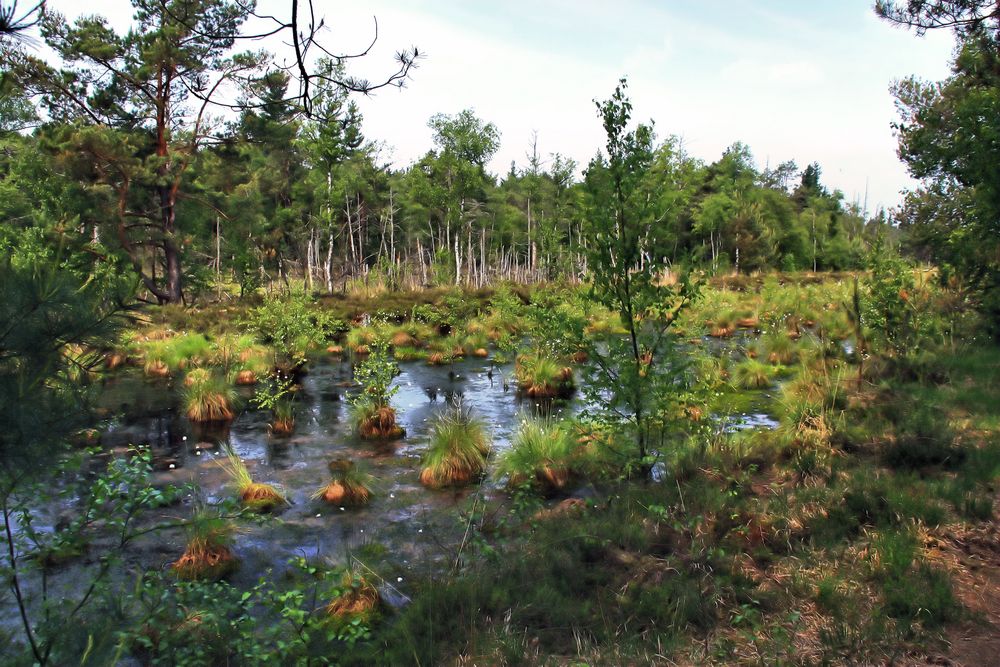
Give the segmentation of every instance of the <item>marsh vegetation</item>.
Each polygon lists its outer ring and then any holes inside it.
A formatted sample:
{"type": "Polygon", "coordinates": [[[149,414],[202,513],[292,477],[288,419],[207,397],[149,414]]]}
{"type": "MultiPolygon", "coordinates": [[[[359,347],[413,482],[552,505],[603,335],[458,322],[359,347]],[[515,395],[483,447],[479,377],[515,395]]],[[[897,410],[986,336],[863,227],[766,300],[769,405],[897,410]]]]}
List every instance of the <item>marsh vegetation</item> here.
{"type": "MultiPolygon", "coordinates": [[[[932,182],[892,215],[871,214],[823,186],[818,165],[758,169],[741,143],[710,164],[688,156],[678,138],[657,139],[651,124],[634,123],[625,79],[596,109],[607,142],[584,170],[556,154],[498,180],[485,170],[500,141],[497,128],[469,111],[430,119],[435,149],[406,169],[385,168],[345,93],[345,63],[327,59],[310,110],[286,94],[290,78],[261,54],[226,55],[248,7],[220,0],[167,3],[201,17],[197,28],[138,0],[140,30],[120,36],[100,21],[39,15],[65,73],[3,41],[0,102],[0,270],[0,575],[0,655],[5,664],[293,665],[512,664],[934,664],[995,643],[999,578],[1000,378],[995,239],[996,201],[992,154],[967,145],[975,170],[956,157],[950,137],[977,135],[991,76],[992,32],[961,28],[953,78],[938,88],[899,84],[901,156],[932,182]],[[246,88],[214,144],[180,110],[202,94],[209,73],[246,88]],[[176,71],[170,53],[184,53],[186,87],[149,102],[150,72],[176,71]],[[48,114],[31,135],[8,128],[38,118],[35,99],[48,114]]],[[[882,15],[918,25],[924,6],[878,3],[882,15]]],[[[967,24],[996,24],[992,13],[967,24]]]]}

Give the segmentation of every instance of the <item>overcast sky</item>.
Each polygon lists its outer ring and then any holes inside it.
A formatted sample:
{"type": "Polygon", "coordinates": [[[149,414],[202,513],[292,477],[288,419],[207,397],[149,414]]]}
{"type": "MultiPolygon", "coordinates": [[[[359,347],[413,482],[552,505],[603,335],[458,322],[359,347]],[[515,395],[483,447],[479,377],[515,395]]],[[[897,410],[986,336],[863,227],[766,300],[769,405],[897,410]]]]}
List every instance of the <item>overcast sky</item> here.
{"type": "MultiPolygon", "coordinates": [[[[654,1],[650,0],[508,0],[504,2],[377,0],[368,3],[315,0],[316,12],[326,16],[325,45],[344,52],[363,47],[372,36],[372,16],[378,17],[379,40],[369,56],[353,65],[352,71],[375,78],[392,70],[392,52],[416,44],[425,55],[405,90],[385,90],[360,102],[367,136],[387,143],[394,164],[404,167],[432,147],[427,121],[434,113],[454,114],[468,107],[501,130],[501,148],[489,168],[495,173],[506,173],[512,160],[522,166],[535,131],[541,155],[558,152],[585,164],[604,142],[592,100],[608,98],[619,78],[628,76],[636,119],[655,121],[658,136],[679,135],[690,154],[711,162],[736,140],[749,145],[760,167],[792,159],[801,167],[819,161],[826,186],[842,190],[849,201],[863,201],[867,185],[869,210],[899,203],[899,191],[913,185],[895,154],[896,142],[890,125],[896,116],[889,88],[893,80],[913,74],[932,80],[946,77],[953,43],[950,33],[937,33],[921,38],[876,19],[867,0],[842,0],[818,2],[703,0],[654,1]]],[[[127,26],[132,8],[122,0],[85,3],[50,0],[49,6],[72,17],[88,11],[104,14],[118,27],[127,26]]],[[[287,15],[287,2],[262,0],[262,9],[287,15]]]]}

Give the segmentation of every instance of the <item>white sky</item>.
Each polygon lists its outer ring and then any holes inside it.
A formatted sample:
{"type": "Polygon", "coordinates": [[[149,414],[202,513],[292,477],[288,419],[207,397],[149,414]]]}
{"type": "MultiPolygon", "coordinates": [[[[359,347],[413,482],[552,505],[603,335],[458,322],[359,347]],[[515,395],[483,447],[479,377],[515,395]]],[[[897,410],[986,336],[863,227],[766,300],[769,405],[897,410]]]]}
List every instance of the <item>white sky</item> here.
{"type": "MultiPolygon", "coordinates": [[[[416,44],[425,55],[405,90],[384,90],[359,102],[364,114],[366,136],[386,142],[394,164],[404,167],[431,148],[430,115],[471,109],[501,130],[501,148],[489,168],[504,175],[512,160],[523,166],[534,130],[543,156],[556,151],[585,165],[604,141],[592,100],[608,98],[620,76],[628,76],[636,120],[655,120],[658,136],[679,135],[690,154],[711,162],[729,145],[740,140],[750,147],[760,167],[794,158],[801,169],[814,160],[822,165],[823,184],[863,203],[867,183],[869,210],[899,203],[899,191],[913,185],[895,154],[896,143],[890,125],[896,116],[889,86],[893,80],[913,74],[932,80],[946,77],[953,41],[947,32],[921,38],[876,19],[867,0],[816,1],[648,0],[516,0],[504,2],[377,0],[365,3],[315,0],[317,14],[325,15],[328,29],[323,41],[333,50],[352,51],[368,44],[374,15],[378,17],[380,39],[368,57],[353,64],[350,72],[375,78],[393,70],[392,52],[416,44]]],[[[50,0],[49,6],[72,17],[82,13],[103,13],[118,28],[127,27],[132,8],[122,0],[101,0],[83,5],[65,0],[50,0]]],[[[262,9],[287,16],[287,1],[261,0],[262,9]]]]}

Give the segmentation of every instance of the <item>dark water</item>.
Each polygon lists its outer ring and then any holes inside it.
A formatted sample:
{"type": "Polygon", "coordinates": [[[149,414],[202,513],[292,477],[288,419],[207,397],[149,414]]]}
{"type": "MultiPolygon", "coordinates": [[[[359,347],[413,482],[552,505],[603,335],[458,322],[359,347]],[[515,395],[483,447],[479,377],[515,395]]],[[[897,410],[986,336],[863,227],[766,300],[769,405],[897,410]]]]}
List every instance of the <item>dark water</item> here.
{"type": "MultiPolygon", "coordinates": [[[[294,555],[341,560],[372,541],[384,545],[404,567],[423,553],[433,551],[459,527],[454,510],[469,493],[494,491],[498,481],[488,477],[484,485],[460,490],[430,491],[419,483],[420,458],[426,446],[434,416],[458,400],[486,423],[496,452],[508,449],[519,420],[541,412],[557,415],[579,411],[580,400],[572,398],[545,406],[517,395],[510,365],[496,365],[487,359],[468,359],[446,366],[430,366],[422,362],[404,363],[395,382],[399,389],[392,402],[406,437],[386,442],[362,441],[352,432],[347,401],[354,391],[351,363],[323,359],[312,363],[297,395],[295,432],[290,436],[273,436],[267,431],[268,413],[246,408],[228,428],[209,430],[192,427],[177,402],[177,391],[165,382],[150,382],[138,377],[124,376],[110,381],[104,396],[105,408],[128,415],[105,431],[101,444],[119,450],[131,445],[150,446],[154,456],[154,484],[194,484],[203,501],[211,503],[232,492],[227,475],[218,463],[226,459],[219,442],[228,442],[243,459],[255,480],[279,485],[292,505],[263,525],[243,526],[234,546],[243,563],[240,576],[253,580],[268,567],[279,566],[294,555]],[[330,480],[327,465],[333,458],[350,458],[365,466],[375,479],[373,500],[364,508],[339,508],[309,497],[330,480]]],[[[183,551],[183,537],[175,534],[148,548],[172,560],[183,551]]],[[[165,567],[166,561],[150,563],[153,567],[165,567]]]]}
{"type": "MultiPolygon", "coordinates": [[[[406,437],[386,442],[361,441],[353,432],[348,417],[348,400],[355,391],[351,363],[324,358],[313,361],[297,395],[295,432],[290,436],[275,437],[268,432],[269,414],[246,407],[227,428],[205,429],[194,427],[183,414],[177,385],[165,380],[150,381],[131,370],[106,381],[101,406],[116,417],[102,435],[101,444],[113,452],[123,452],[131,445],[149,446],[154,457],[153,485],[190,485],[192,494],[176,506],[155,510],[150,520],[185,519],[197,503],[214,503],[234,493],[229,478],[219,463],[226,459],[220,443],[229,443],[244,460],[254,480],[279,485],[292,505],[261,522],[241,521],[233,549],[242,562],[233,583],[246,588],[263,576],[280,577],[290,557],[301,556],[342,563],[350,557],[379,558],[373,565],[394,585],[405,591],[409,576],[448,566],[464,529],[459,510],[469,508],[465,500],[474,493],[504,501],[497,479],[488,474],[483,483],[458,490],[431,491],[419,483],[420,458],[427,444],[434,416],[458,400],[486,423],[496,453],[508,448],[521,420],[537,414],[574,415],[586,407],[579,396],[545,405],[517,394],[510,364],[498,365],[487,359],[466,359],[447,366],[430,366],[422,362],[403,363],[395,382],[399,389],[392,402],[406,437]],[[310,497],[330,480],[327,465],[334,458],[353,458],[375,478],[372,501],[362,508],[340,508],[310,497]]],[[[131,544],[125,557],[132,572],[168,568],[185,550],[185,535],[178,529],[153,533],[131,544]]],[[[721,429],[773,428],[777,423],[767,415],[768,393],[760,392],[760,399],[748,413],[716,418],[721,429]]],[[[86,554],[81,561],[71,561],[54,573],[49,585],[71,591],[80,585],[75,575],[80,563],[94,565],[86,554]]],[[[58,512],[73,512],[72,504],[39,513],[39,528],[51,530],[58,512]]],[[[0,626],[13,626],[16,620],[13,608],[0,604],[0,626]]],[[[243,389],[244,400],[252,397],[252,389],[243,389]]],[[[399,591],[383,590],[390,597],[399,591]]]]}
{"type": "MultiPolygon", "coordinates": [[[[228,442],[245,461],[254,480],[279,485],[292,505],[263,525],[243,526],[234,546],[244,564],[240,576],[252,580],[269,567],[279,566],[295,554],[341,561],[368,543],[382,543],[402,567],[439,548],[459,526],[454,510],[469,493],[495,493],[498,481],[489,476],[483,485],[460,490],[431,491],[419,484],[420,457],[426,446],[434,416],[458,399],[487,425],[496,453],[508,448],[519,421],[534,414],[575,414],[585,406],[579,397],[544,405],[517,395],[510,364],[498,365],[487,359],[466,359],[447,366],[430,366],[422,362],[403,363],[395,384],[400,388],[392,402],[407,436],[388,442],[361,441],[352,431],[348,415],[348,399],[354,391],[351,363],[322,359],[313,361],[298,393],[295,432],[290,436],[272,436],[267,429],[268,413],[246,408],[228,428],[209,430],[195,428],[183,415],[175,389],[165,381],[152,382],[136,376],[122,376],[109,382],[104,397],[105,408],[126,416],[106,430],[101,443],[114,449],[135,445],[149,446],[154,454],[155,484],[193,484],[203,502],[213,503],[233,491],[219,462],[226,459],[219,443],[228,442]],[[358,460],[376,479],[372,501],[364,508],[336,508],[309,497],[329,481],[327,463],[336,457],[358,460]]],[[[152,567],[164,567],[183,551],[183,536],[167,535],[147,546],[152,567]]],[[[777,424],[763,411],[729,416],[719,422],[725,429],[772,428],[777,424]]]]}

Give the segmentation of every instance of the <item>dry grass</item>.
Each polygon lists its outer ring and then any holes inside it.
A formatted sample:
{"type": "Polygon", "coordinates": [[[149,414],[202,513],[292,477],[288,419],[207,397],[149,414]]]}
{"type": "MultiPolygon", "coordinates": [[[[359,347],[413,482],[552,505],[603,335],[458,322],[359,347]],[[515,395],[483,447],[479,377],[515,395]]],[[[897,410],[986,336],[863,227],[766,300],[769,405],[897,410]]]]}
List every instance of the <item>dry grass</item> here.
{"type": "Polygon", "coordinates": [[[241,370],[236,373],[234,381],[236,385],[245,386],[255,385],[259,380],[253,370],[241,370]]]}
{"type": "Polygon", "coordinates": [[[365,617],[376,611],[380,603],[380,596],[377,589],[364,577],[348,572],[344,574],[342,592],[326,606],[325,612],[332,617],[339,619],[347,619],[359,617],[365,617]]]}
{"type": "Polygon", "coordinates": [[[237,493],[243,505],[256,511],[271,511],[288,504],[287,499],[272,485],[256,482],[252,478],[245,464],[232,447],[227,445],[225,448],[226,460],[220,464],[230,477],[236,487],[237,493]]]}
{"type": "Polygon", "coordinates": [[[185,580],[202,580],[213,581],[223,578],[235,570],[238,564],[236,557],[228,546],[213,543],[211,539],[201,538],[195,538],[190,541],[185,551],[179,559],[171,565],[171,569],[178,578],[185,580]]]}
{"type": "Polygon", "coordinates": [[[358,422],[358,434],[364,439],[388,439],[400,437],[404,434],[404,430],[396,423],[396,412],[391,406],[379,406],[366,411],[360,418],[358,422]]]}

